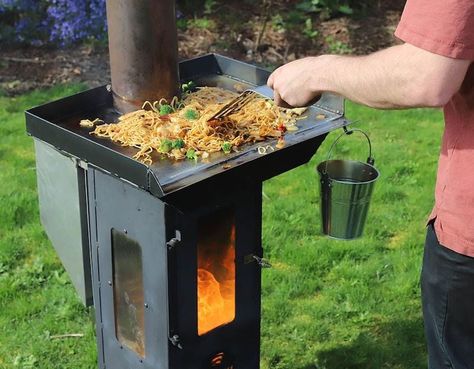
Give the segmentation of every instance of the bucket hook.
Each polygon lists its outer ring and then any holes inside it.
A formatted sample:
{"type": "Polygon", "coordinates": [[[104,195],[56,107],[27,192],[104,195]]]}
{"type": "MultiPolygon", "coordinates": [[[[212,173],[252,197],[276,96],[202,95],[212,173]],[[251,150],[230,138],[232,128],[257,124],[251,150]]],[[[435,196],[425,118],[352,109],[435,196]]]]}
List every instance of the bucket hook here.
{"type": "Polygon", "coordinates": [[[329,151],[326,161],[326,165],[324,170],[324,174],[327,175],[327,164],[331,157],[333,151],[336,145],[341,138],[345,135],[349,136],[353,134],[354,132],[358,132],[364,135],[367,140],[369,148],[369,154],[367,160],[366,159],[367,164],[374,166],[375,160],[372,155],[372,145],[369,137],[363,130],[357,129],[348,129],[347,126],[343,126],[343,128],[344,132],[340,134],[332,144],[329,151]]]}

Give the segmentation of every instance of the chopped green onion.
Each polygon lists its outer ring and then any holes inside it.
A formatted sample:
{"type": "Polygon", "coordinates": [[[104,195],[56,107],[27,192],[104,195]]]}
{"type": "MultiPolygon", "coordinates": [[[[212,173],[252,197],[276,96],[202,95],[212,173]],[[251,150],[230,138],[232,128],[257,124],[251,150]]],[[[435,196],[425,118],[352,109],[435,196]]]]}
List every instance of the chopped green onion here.
{"type": "Polygon", "coordinates": [[[196,86],[194,82],[192,81],[187,82],[189,83],[182,84],[181,88],[183,93],[189,93],[195,90],[196,86]]]}

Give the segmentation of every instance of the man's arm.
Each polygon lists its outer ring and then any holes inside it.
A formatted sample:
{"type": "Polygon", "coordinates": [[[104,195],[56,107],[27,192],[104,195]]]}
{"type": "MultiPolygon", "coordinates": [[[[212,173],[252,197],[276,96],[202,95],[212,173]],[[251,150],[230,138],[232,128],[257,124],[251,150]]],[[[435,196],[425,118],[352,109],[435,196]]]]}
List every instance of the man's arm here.
{"type": "Polygon", "coordinates": [[[325,91],[336,93],[358,103],[376,108],[389,109],[416,107],[443,107],[459,89],[472,61],[449,58],[432,53],[408,44],[396,46],[365,56],[360,57],[328,55],[304,58],[287,64],[274,71],[268,81],[268,85],[274,89],[275,101],[278,105],[303,106],[307,105],[325,91]]]}

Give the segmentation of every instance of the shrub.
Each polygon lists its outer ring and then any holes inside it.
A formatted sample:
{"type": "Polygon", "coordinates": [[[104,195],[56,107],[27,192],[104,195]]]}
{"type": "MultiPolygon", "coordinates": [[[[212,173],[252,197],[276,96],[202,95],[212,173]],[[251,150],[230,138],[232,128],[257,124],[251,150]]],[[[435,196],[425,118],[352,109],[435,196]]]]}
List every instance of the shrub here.
{"type": "Polygon", "coordinates": [[[352,14],[353,11],[349,0],[301,0],[297,6],[298,9],[307,12],[319,12],[326,13],[330,16],[339,13],[348,14],[352,14]]]}
{"type": "Polygon", "coordinates": [[[3,43],[22,43],[38,45],[43,43],[47,30],[44,23],[44,17],[47,5],[44,1],[24,0],[0,0],[0,41],[3,43]]]}
{"type": "Polygon", "coordinates": [[[54,44],[64,46],[89,39],[100,40],[106,40],[106,21],[105,0],[0,0],[0,41],[9,44],[17,43],[31,45],[54,44]]]}
{"type": "Polygon", "coordinates": [[[380,4],[380,0],[300,0],[297,4],[297,9],[306,13],[320,13],[324,17],[331,17],[342,14],[349,15],[359,12],[363,12],[380,4]]]}

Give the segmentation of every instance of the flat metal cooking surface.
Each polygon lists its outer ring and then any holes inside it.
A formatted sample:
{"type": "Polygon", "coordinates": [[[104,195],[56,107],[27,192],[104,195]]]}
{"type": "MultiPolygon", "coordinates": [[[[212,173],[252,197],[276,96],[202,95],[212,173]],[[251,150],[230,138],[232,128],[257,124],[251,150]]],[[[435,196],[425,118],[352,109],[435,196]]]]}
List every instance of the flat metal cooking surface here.
{"type": "MultiPolygon", "coordinates": [[[[108,123],[117,121],[118,115],[113,109],[111,92],[104,86],[38,107],[27,111],[27,129],[30,134],[56,147],[57,149],[125,179],[161,197],[226,171],[234,171],[244,167],[248,162],[258,162],[259,171],[253,174],[262,180],[279,173],[275,168],[266,174],[266,159],[278,153],[279,161],[286,152],[298,155],[298,145],[314,145],[313,139],[323,136],[329,132],[348,124],[343,115],[343,101],[340,97],[329,96],[312,106],[302,115],[307,117],[297,122],[299,131],[285,133],[285,148],[275,149],[277,140],[268,140],[243,146],[238,151],[230,154],[212,153],[206,162],[189,160],[175,161],[154,153],[153,159],[154,163],[149,167],[132,159],[138,149],[123,147],[109,140],[90,135],[91,129],[80,127],[79,123],[81,119],[92,119],[99,118],[108,123]],[[259,147],[266,147],[266,154],[259,153],[259,147]]],[[[250,88],[265,84],[269,72],[244,63],[220,56],[212,54],[180,63],[180,74],[182,82],[193,81],[198,86],[215,86],[230,90],[250,88]]],[[[298,159],[295,166],[309,160],[314,151],[307,157],[298,159]]],[[[260,93],[269,94],[264,88],[260,93]]],[[[281,172],[289,169],[282,166],[281,172]]],[[[303,155],[308,156],[306,148],[303,155]]]]}

